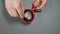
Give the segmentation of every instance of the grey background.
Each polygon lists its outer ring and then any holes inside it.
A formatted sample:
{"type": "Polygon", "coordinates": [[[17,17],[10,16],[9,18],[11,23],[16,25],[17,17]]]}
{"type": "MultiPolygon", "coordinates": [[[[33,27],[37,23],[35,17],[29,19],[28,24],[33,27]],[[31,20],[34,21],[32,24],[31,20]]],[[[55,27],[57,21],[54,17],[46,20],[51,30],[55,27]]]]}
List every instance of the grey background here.
{"type": "MultiPolygon", "coordinates": [[[[46,8],[45,6],[41,13],[35,13],[36,15],[35,19],[31,24],[27,25],[22,24],[21,20],[18,18],[12,18],[10,17],[5,9],[4,0],[0,0],[0,34],[60,34],[60,0],[48,0],[48,2],[46,6],[46,8]]],[[[25,6],[27,8],[31,8],[31,4],[32,0],[24,0],[25,6]]]]}

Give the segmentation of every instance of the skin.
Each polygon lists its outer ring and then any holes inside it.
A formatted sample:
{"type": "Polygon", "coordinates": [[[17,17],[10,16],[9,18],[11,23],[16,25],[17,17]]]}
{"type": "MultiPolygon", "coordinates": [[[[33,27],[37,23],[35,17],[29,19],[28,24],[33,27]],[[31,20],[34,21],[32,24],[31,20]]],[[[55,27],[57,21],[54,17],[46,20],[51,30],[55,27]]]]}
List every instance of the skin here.
{"type": "MultiPolygon", "coordinates": [[[[17,17],[24,18],[24,9],[23,0],[5,0],[5,6],[7,10],[7,11],[11,17],[17,17]]],[[[47,0],[33,0],[33,3],[32,4],[36,6],[37,6],[36,10],[39,9],[41,10],[45,5],[47,2],[47,0]],[[42,1],[41,5],[40,6],[40,1],[42,1]]]]}
{"type": "Polygon", "coordinates": [[[5,6],[8,12],[11,17],[17,17],[24,18],[24,8],[23,1],[21,0],[5,0],[5,6]]]}
{"type": "Polygon", "coordinates": [[[43,9],[43,6],[44,8],[47,2],[47,0],[34,0],[33,3],[34,6],[37,6],[36,10],[40,10],[43,9]]]}

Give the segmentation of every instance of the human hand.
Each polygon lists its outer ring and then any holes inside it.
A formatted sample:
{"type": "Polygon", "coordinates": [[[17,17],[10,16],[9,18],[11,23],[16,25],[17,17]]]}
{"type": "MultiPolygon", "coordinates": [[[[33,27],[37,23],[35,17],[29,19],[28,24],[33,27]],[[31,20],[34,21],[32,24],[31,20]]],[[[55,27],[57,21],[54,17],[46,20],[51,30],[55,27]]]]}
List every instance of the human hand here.
{"type": "Polygon", "coordinates": [[[21,0],[5,0],[5,6],[8,12],[11,17],[17,17],[24,18],[24,10],[23,1],[21,0]]]}
{"type": "Polygon", "coordinates": [[[36,10],[40,10],[46,5],[47,1],[48,0],[34,0],[32,4],[35,6],[37,6],[36,10]]]}

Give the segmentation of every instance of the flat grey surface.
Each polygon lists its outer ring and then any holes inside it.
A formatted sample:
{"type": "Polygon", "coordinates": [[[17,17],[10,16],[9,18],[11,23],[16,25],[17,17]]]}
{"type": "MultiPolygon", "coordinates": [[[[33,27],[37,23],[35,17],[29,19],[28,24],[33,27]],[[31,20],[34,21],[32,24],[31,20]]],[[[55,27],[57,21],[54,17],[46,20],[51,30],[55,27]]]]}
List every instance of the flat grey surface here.
{"type": "MultiPolygon", "coordinates": [[[[60,34],[60,0],[48,0],[48,2],[46,6],[42,11],[41,13],[35,13],[36,15],[35,19],[31,24],[27,25],[22,24],[21,20],[18,18],[12,18],[10,17],[5,9],[4,4],[4,0],[0,0],[0,34],[60,34]]],[[[25,6],[25,7],[30,8],[31,7],[30,3],[33,1],[29,0],[24,0],[25,6]]]]}

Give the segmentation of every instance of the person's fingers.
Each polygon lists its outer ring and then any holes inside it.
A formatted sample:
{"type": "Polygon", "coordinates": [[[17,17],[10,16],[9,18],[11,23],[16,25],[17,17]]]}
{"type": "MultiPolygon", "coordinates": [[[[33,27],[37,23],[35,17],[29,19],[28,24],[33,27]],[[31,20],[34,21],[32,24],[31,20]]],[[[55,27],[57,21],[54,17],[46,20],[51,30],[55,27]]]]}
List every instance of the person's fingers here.
{"type": "Polygon", "coordinates": [[[37,6],[36,10],[42,10],[45,5],[46,5],[47,1],[48,0],[37,0],[33,2],[33,5],[37,6]]]}
{"type": "Polygon", "coordinates": [[[36,1],[34,0],[33,0],[32,4],[34,5],[36,1]]]}
{"type": "Polygon", "coordinates": [[[41,10],[41,8],[39,7],[37,7],[36,10],[41,10]]]}
{"type": "Polygon", "coordinates": [[[32,4],[35,6],[38,6],[36,4],[36,0],[35,2],[34,0],[32,4]]]}
{"type": "Polygon", "coordinates": [[[40,4],[38,8],[37,6],[37,9],[44,9],[42,8],[46,5],[47,1],[48,0],[41,0],[41,6],[40,4]]]}
{"type": "Polygon", "coordinates": [[[20,1],[18,1],[14,4],[13,5],[17,11],[19,15],[20,18],[24,18],[24,8],[22,0],[20,1]],[[18,3],[18,4],[17,5],[17,3],[18,3]]]}
{"type": "Polygon", "coordinates": [[[11,17],[18,17],[18,15],[16,11],[13,7],[9,0],[5,0],[5,6],[8,12],[11,17]]]}
{"type": "Polygon", "coordinates": [[[24,11],[21,10],[21,8],[16,8],[16,9],[18,13],[20,18],[24,18],[24,11]]]}
{"type": "Polygon", "coordinates": [[[40,7],[39,9],[40,4],[40,0],[36,0],[34,1],[33,2],[33,6],[37,6],[36,10],[39,11],[40,11],[40,7]]]}

